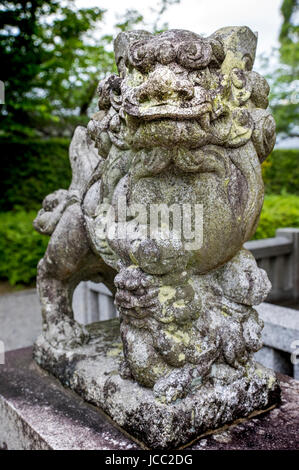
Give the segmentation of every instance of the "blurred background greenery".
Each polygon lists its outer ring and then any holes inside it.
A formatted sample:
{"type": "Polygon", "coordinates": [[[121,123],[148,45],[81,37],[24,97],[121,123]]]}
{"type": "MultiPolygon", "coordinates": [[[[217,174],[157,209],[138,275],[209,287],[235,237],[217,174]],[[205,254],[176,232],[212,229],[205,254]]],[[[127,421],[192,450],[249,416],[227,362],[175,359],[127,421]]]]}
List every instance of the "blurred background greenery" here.
{"type": "MultiPolygon", "coordinates": [[[[108,73],[116,70],[112,50],[113,37],[120,31],[137,28],[158,32],[167,28],[167,24],[161,22],[162,16],[169,7],[181,0],[160,0],[152,11],[151,22],[136,10],[126,11],[116,23],[112,34],[101,34],[106,11],[100,8],[78,8],[74,0],[58,1],[52,0],[10,1],[2,0],[0,10],[0,47],[1,79],[5,84],[5,104],[0,106],[0,151],[1,161],[0,186],[0,280],[21,286],[34,284],[37,263],[44,253],[48,239],[33,230],[32,221],[45,195],[59,188],[67,188],[70,182],[71,173],[68,158],[68,147],[74,129],[78,124],[85,125],[96,108],[96,89],[98,81],[108,73]]],[[[299,138],[298,106],[299,96],[298,0],[281,0],[281,25],[279,37],[279,49],[275,52],[277,59],[274,68],[269,57],[259,58],[271,87],[270,104],[275,118],[281,147],[285,138],[299,138]]],[[[263,174],[266,193],[264,206],[255,238],[273,237],[278,227],[299,227],[299,150],[293,148],[276,148],[263,164],[263,174]]]]}

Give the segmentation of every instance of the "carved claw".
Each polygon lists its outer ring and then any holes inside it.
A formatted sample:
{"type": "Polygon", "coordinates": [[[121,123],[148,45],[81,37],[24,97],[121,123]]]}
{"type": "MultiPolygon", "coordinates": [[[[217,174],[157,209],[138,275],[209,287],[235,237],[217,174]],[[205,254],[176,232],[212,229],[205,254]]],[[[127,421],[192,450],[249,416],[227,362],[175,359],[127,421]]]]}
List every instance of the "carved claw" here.
{"type": "Polygon", "coordinates": [[[130,291],[135,291],[139,288],[146,288],[154,285],[154,276],[147,274],[138,267],[132,267],[122,268],[116,276],[114,280],[115,286],[120,289],[126,289],[130,291]]]}
{"type": "Polygon", "coordinates": [[[115,297],[115,305],[118,307],[119,311],[130,316],[141,317],[141,318],[147,315],[149,311],[157,306],[158,291],[157,282],[154,277],[145,273],[139,268],[130,267],[128,268],[123,268],[115,278],[114,282],[118,290],[115,297]]]}
{"type": "Polygon", "coordinates": [[[156,300],[158,293],[158,288],[151,288],[146,291],[142,288],[142,294],[140,294],[140,290],[132,291],[121,289],[118,290],[115,297],[115,304],[123,307],[128,309],[136,307],[148,307],[152,306],[157,303],[156,300]]]}

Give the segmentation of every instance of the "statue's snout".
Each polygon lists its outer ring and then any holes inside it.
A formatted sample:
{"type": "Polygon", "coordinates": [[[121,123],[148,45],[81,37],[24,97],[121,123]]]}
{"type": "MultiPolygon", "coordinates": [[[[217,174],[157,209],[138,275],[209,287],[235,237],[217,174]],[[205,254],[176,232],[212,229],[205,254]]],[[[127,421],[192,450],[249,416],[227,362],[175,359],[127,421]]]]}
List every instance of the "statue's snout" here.
{"type": "Polygon", "coordinates": [[[175,98],[181,100],[191,100],[194,96],[194,87],[191,81],[187,79],[187,75],[177,74],[166,66],[161,65],[149,74],[148,80],[140,86],[136,93],[136,97],[140,103],[154,99],[162,102],[168,99],[175,98]]]}

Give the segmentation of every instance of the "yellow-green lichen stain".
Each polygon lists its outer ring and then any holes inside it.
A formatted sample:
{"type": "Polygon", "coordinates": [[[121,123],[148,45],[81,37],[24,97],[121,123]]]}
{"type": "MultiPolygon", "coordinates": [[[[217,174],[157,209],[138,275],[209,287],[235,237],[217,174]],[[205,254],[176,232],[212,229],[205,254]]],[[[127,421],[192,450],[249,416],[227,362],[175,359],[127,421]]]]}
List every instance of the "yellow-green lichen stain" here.
{"type": "MultiPolygon", "coordinates": [[[[102,80],[98,86],[99,110],[90,120],[87,130],[81,127],[76,130],[70,148],[70,159],[73,175],[69,190],[57,190],[46,198],[34,224],[40,232],[52,235],[46,252],[38,267],[38,283],[44,323],[39,360],[50,352],[57,358],[62,350],[67,361],[78,358],[73,378],[75,386],[81,388],[80,364],[87,368],[83,357],[105,363],[105,375],[99,381],[100,393],[91,379],[89,397],[96,397],[113,418],[125,408],[116,419],[133,429],[144,418],[162,431],[156,442],[160,442],[178,419],[175,409],[186,410],[180,414],[186,430],[198,430],[224,424],[239,413],[246,415],[259,406],[265,408],[277,392],[277,382],[273,375],[254,362],[254,353],[261,348],[262,324],[254,307],[265,300],[271,287],[265,271],[259,268],[254,258],[243,246],[255,231],[262,205],[264,191],[260,164],[272,150],[275,140],[275,124],[268,108],[269,88],[264,78],[252,70],[256,52],[257,36],[247,26],[222,28],[207,37],[184,30],[172,30],[153,35],[144,31],[124,31],[115,39],[115,56],[118,72],[102,80]],[[113,294],[120,319],[120,342],[109,328],[109,322],[101,328],[101,345],[97,344],[96,328],[79,324],[72,316],[72,292],[81,279],[103,282],[113,294]],[[123,404],[123,381],[134,394],[127,393],[123,404]],[[141,397],[151,397],[142,404],[141,397]]],[[[105,312],[112,311],[111,297],[100,287],[99,298],[107,294],[105,312]]]]}

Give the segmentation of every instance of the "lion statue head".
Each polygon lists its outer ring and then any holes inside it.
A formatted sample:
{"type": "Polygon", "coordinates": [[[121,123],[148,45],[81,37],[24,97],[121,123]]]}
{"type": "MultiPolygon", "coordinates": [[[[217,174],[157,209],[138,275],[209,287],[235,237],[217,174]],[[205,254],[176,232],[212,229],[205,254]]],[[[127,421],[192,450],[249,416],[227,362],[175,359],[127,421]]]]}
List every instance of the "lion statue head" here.
{"type": "Polygon", "coordinates": [[[252,70],[258,37],[247,27],[225,27],[206,37],[184,30],[171,30],[155,35],[142,31],[121,32],[115,40],[115,57],[119,75],[112,74],[98,85],[99,111],[88,124],[88,131],[102,157],[100,203],[106,202],[116,205],[118,197],[123,196],[129,205],[161,203],[172,204],[201,204],[203,208],[203,242],[201,248],[187,253],[184,242],[174,244],[144,239],[135,227],[133,236],[121,241],[106,233],[99,244],[99,225],[103,226],[103,215],[97,211],[86,218],[94,245],[100,253],[104,237],[110,250],[108,262],[115,265],[117,258],[136,264],[148,273],[163,274],[184,265],[199,273],[204,273],[221,265],[233,257],[255,231],[263,201],[263,185],[260,164],[272,150],[275,142],[275,121],[267,109],[269,86],[264,78],[252,70]]]}

